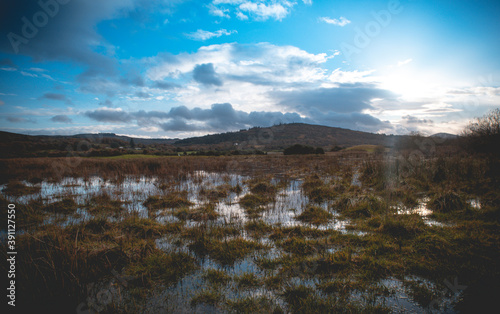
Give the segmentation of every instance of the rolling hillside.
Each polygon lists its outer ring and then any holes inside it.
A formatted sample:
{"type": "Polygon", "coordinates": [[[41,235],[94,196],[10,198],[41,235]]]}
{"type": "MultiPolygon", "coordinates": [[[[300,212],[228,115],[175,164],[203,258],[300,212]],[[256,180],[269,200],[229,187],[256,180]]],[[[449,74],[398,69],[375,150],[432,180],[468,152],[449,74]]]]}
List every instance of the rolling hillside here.
{"type": "Polygon", "coordinates": [[[333,147],[337,146],[344,147],[366,144],[374,145],[393,146],[395,141],[402,136],[385,135],[324,126],[299,123],[293,123],[264,128],[255,127],[248,130],[209,135],[184,139],[175,142],[175,146],[190,146],[211,147],[228,148],[232,146],[239,146],[245,148],[253,148],[269,150],[282,149],[294,144],[301,144],[322,147],[333,147]]]}

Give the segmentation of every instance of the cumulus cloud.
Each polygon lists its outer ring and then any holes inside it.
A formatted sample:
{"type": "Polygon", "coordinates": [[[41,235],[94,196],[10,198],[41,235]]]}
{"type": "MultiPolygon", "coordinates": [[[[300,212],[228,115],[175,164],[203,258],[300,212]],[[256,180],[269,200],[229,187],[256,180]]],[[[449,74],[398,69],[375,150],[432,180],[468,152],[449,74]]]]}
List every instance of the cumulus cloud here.
{"type": "Polygon", "coordinates": [[[231,17],[227,14],[229,11],[229,9],[221,8],[216,7],[214,4],[211,4],[207,6],[209,9],[209,14],[210,14],[214,16],[226,18],[230,18],[231,17]]]}
{"type": "Polygon", "coordinates": [[[326,112],[331,111],[340,113],[359,112],[363,110],[372,108],[371,103],[372,99],[379,98],[389,98],[395,96],[390,92],[368,84],[342,84],[338,87],[330,88],[320,88],[307,90],[287,91],[272,92],[271,95],[280,101],[281,104],[286,108],[298,110],[301,112],[309,112],[312,108],[326,112]]]}
{"type": "Polygon", "coordinates": [[[70,118],[66,115],[57,115],[55,116],[54,116],[50,119],[52,122],[61,123],[72,123],[72,119],[70,118]]]}
{"type": "Polygon", "coordinates": [[[49,93],[46,93],[39,98],[41,100],[46,99],[50,100],[63,101],[69,104],[73,103],[71,101],[66,95],[57,93],[53,93],[47,92],[49,93]]]}
{"type": "Polygon", "coordinates": [[[32,118],[13,117],[12,117],[7,117],[6,120],[12,123],[36,123],[36,120],[32,118]]]}
{"type": "Polygon", "coordinates": [[[190,109],[185,106],[174,107],[167,111],[145,111],[125,112],[121,109],[102,108],[84,113],[87,117],[100,122],[117,122],[129,124],[134,122],[143,127],[158,127],[167,132],[221,132],[257,126],[266,127],[281,123],[292,123],[297,122],[319,124],[339,127],[352,128],[368,131],[376,131],[382,128],[389,128],[388,123],[380,120],[368,114],[357,112],[346,112],[340,113],[333,111],[324,111],[317,108],[310,108],[308,117],[295,112],[267,111],[254,111],[248,112],[241,110],[236,110],[230,103],[217,103],[206,109],[197,107],[190,109]]]}
{"type": "Polygon", "coordinates": [[[120,108],[113,108],[103,107],[93,111],[89,111],[85,112],[85,115],[90,118],[99,122],[130,122],[133,117],[129,113],[125,112],[120,108]]]}
{"type": "Polygon", "coordinates": [[[320,17],[319,19],[320,21],[325,23],[334,25],[342,27],[347,25],[348,24],[352,22],[346,18],[341,16],[339,19],[332,18],[326,17],[320,17]]]}
{"type": "Polygon", "coordinates": [[[149,79],[156,81],[168,78],[178,78],[190,72],[197,64],[212,64],[217,69],[217,73],[223,77],[230,77],[251,82],[257,81],[262,82],[266,81],[272,84],[300,82],[314,82],[325,77],[325,70],[320,66],[330,58],[326,53],[312,54],[293,46],[278,46],[267,43],[249,44],[227,43],[227,44],[204,46],[192,54],[164,55],[160,56],[155,59],[156,64],[149,68],[146,74],[149,79]]]}
{"type": "Polygon", "coordinates": [[[218,86],[222,86],[223,84],[221,80],[215,71],[214,67],[212,63],[207,63],[209,64],[204,64],[196,65],[193,71],[193,76],[194,80],[207,86],[213,85],[218,86]]]}
{"type": "Polygon", "coordinates": [[[119,108],[100,108],[93,111],[88,111],[83,114],[92,119],[100,122],[123,123],[137,122],[138,125],[145,126],[158,126],[165,131],[202,131],[206,132],[235,130],[255,126],[269,126],[279,123],[304,122],[313,122],[303,118],[297,113],[290,113],[263,111],[257,111],[247,112],[234,109],[232,105],[228,103],[222,103],[218,104],[214,104],[208,109],[204,109],[197,107],[190,109],[185,106],[172,107],[169,111],[144,111],[126,112],[119,108]]]}
{"type": "Polygon", "coordinates": [[[403,122],[404,121],[408,124],[432,124],[434,123],[433,120],[429,119],[420,119],[414,116],[408,115],[404,116],[402,118],[403,122]]]}
{"type": "MultiPolygon", "coordinates": [[[[228,17],[230,12],[235,12],[234,14],[241,20],[246,20],[250,17],[255,20],[260,21],[265,21],[269,19],[280,21],[287,17],[290,13],[292,9],[297,3],[296,1],[284,0],[213,0],[210,6],[208,6],[210,14],[217,16],[228,17]]],[[[312,5],[312,0],[301,0],[305,5],[312,5]]]]}
{"type": "Polygon", "coordinates": [[[220,37],[224,35],[226,35],[227,36],[238,32],[235,30],[228,31],[225,29],[221,29],[214,32],[207,31],[205,30],[199,29],[195,32],[186,34],[187,37],[192,39],[195,40],[203,41],[216,37],[220,37]]]}
{"type": "Polygon", "coordinates": [[[160,81],[155,81],[152,86],[154,88],[156,88],[166,90],[171,90],[180,87],[178,84],[168,82],[160,81]]]}

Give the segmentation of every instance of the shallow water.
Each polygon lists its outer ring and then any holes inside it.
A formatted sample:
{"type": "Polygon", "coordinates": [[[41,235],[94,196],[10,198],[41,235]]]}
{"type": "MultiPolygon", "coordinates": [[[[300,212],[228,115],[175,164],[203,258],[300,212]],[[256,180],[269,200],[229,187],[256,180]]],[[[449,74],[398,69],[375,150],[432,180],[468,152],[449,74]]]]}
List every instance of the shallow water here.
{"type": "MultiPolygon", "coordinates": [[[[52,215],[45,220],[44,224],[55,224],[63,226],[80,223],[93,218],[83,207],[92,197],[106,192],[113,198],[124,202],[123,207],[130,212],[136,212],[143,217],[148,217],[148,212],[143,203],[150,195],[162,195],[170,191],[187,191],[189,200],[194,203],[193,208],[208,202],[200,196],[201,189],[214,189],[224,184],[232,186],[239,185],[243,190],[238,194],[232,192],[217,202],[215,207],[220,216],[212,225],[231,225],[240,227],[242,238],[251,239],[243,229],[243,225],[250,220],[244,209],[239,204],[240,199],[250,192],[246,182],[250,177],[236,174],[212,173],[198,171],[179,180],[170,178],[128,177],[119,182],[108,181],[98,177],[92,177],[87,180],[80,178],[66,178],[59,182],[40,182],[40,193],[18,197],[6,196],[8,200],[22,204],[40,198],[49,203],[68,197],[73,198],[80,206],[74,215],[52,215]]],[[[231,278],[249,272],[261,278],[265,273],[255,264],[255,258],[261,257],[275,258],[288,255],[266,236],[256,240],[270,247],[264,251],[256,251],[229,267],[223,267],[209,258],[197,258],[200,263],[200,269],[185,277],[172,287],[163,287],[147,302],[151,312],[162,311],[211,313],[221,311],[210,306],[202,305],[192,308],[188,301],[207,284],[201,276],[207,269],[223,269],[231,278]]],[[[335,230],[362,236],[364,232],[348,230],[349,221],[340,219],[338,212],[333,212],[334,216],[329,223],[316,227],[301,222],[295,219],[310,204],[308,199],[301,191],[302,180],[290,180],[277,193],[274,201],[266,205],[260,219],[269,225],[285,227],[304,226],[326,230],[335,230]]],[[[411,301],[401,281],[392,278],[383,280],[379,283],[394,292],[391,296],[377,296],[377,302],[387,304],[396,312],[424,312],[424,308],[415,302],[411,301]]],[[[235,300],[253,296],[266,296],[281,305],[285,304],[280,296],[262,286],[248,289],[239,289],[232,280],[221,291],[230,299],[235,300]]],[[[174,235],[167,235],[155,241],[157,248],[169,252],[183,252],[196,256],[188,249],[189,241],[174,235]]],[[[427,208],[428,198],[421,198],[417,207],[409,209],[398,207],[397,214],[419,214],[427,225],[444,226],[428,217],[433,212],[427,208]]],[[[292,283],[314,287],[320,280],[298,274],[292,278],[292,283]]],[[[170,214],[172,209],[167,209],[155,218],[158,222],[176,222],[180,220],[170,214]]],[[[352,185],[361,186],[358,171],[352,177],[352,185]]],[[[470,200],[471,207],[480,208],[480,200],[470,200]]],[[[350,297],[362,300],[366,294],[356,293],[350,297]]],[[[187,220],[186,227],[198,226],[198,222],[187,220]]],[[[327,210],[332,202],[325,202],[318,205],[327,210]]],[[[337,252],[337,247],[328,247],[325,252],[332,253],[337,252]]],[[[445,305],[453,301],[446,299],[441,303],[445,305]]]]}

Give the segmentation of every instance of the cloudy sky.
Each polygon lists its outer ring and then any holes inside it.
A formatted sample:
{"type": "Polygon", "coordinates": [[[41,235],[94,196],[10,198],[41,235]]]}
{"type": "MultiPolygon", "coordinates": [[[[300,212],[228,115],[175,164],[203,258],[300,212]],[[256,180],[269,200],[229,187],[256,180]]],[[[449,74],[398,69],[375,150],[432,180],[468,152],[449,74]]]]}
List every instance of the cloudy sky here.
{"type": "Polygon", "coordinates": [[[66,134],[106,132],[145,137],[186,137],[279,123],[302,122],[390,134],[404,134],[415,130],[430,134],[440,132],[459,133],[467,121],[500,106],[500,18],[500,3],[496,1],[468,1],[386,0],[382,1],[276,0],[15,0],[0,3],[0,130],[29,134],[66,134]]]}

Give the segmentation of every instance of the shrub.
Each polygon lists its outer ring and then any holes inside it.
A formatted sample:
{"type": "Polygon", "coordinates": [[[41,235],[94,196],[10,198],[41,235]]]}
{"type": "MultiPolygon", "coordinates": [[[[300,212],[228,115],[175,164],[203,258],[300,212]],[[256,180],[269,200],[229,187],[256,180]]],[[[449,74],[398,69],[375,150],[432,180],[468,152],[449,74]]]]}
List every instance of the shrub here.
{"type": "Polygon", "coordinates": [[[324,154],[324,150],[321,148],[315,148],[311,146],[303,145],[299,144],[296,144],[289,147],[284,150],[284,155],[311,154],[324,154]]]}
{"type": "Polygon", "coordinates": [[[468,208],[468,206],[464,199],[455,192],[448,191],[438,195],[433,198],[428,204],[429,208],[435,211],[445,213],[461,210],[468,208]]]}

